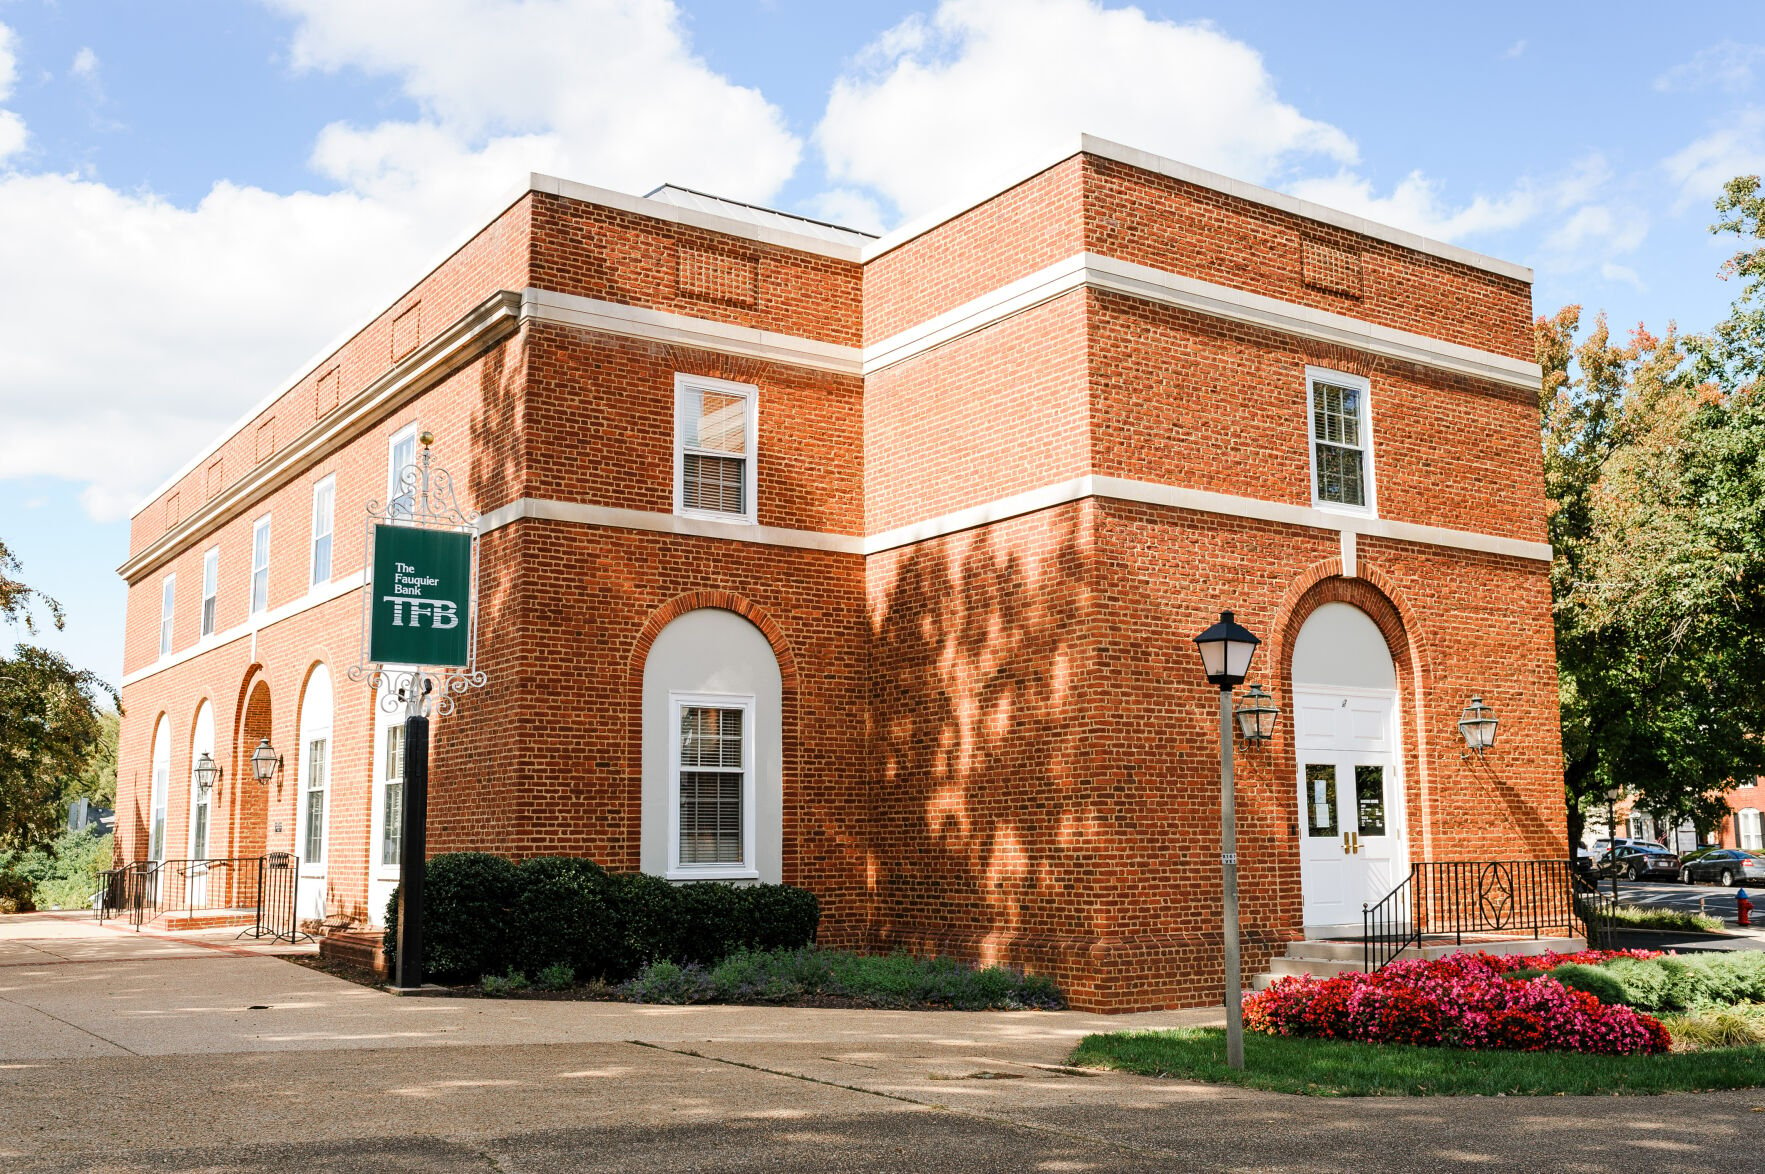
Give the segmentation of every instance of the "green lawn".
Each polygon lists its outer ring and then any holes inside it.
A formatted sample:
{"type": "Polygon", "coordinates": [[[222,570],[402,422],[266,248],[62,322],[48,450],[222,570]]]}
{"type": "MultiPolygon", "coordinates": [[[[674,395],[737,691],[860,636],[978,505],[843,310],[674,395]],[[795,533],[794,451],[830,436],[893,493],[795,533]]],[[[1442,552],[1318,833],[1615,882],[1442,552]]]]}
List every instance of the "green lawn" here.
{"type": "Polygon", "coordinates": [[[1246,1069],[1236,1073],[1225,1065],[1223,1028],[1201,1028],[1100,1034],[1085,1037],[1068,1061],[1075,1066],[1107,1068],[1147,1075],[1239,1084],[1258,1089],[1319,1096],[1416,1095],[1582,1095],[1643,1094],[1765,1086],[1765,1047],[1745,1047],[1627,1057],[1441,1049],[1245,1034],[1246,1069]]]}

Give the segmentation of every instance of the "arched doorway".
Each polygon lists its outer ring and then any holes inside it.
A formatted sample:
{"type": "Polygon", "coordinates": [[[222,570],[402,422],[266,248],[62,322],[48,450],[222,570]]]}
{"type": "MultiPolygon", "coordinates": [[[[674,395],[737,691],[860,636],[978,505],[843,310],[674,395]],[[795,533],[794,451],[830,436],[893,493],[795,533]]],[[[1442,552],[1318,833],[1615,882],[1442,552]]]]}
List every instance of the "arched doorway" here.
{"type": "Polygon", "coordinates": [[[263,739],[272,738],[271,692],[267,683],[261,678],[252,683],[243,709],[231,765],[225,781],[230,832],[230,855],[261,857],[268,849],[269,796],[272,788],[280,785],[279,778],[268,785],[257,783],[250,756],[263,739]]]}
{"type": "Polygon", "coordinates": [[[171,733],[169,717],[162,713],[156,723],[152,742],[149,811],[149,833],[147,858],[154,861],[164,861],[167,857],[167,831],[171,760],[171,733]]]}
{"type": "Polygon", "coordinates": [[[298,753],[295,765],[296,798],[295,851],[299,864],[297,915],[301,920],[322,920],[326,914],[326,898],[329,857],[331,746],[333,718],[333,690],[329,669],[321,663],[312,668],[300,701],[298,753]]]}
{"type": "MultiPolygon", "coordinates": [[[[205,755],[212,758],[215,746],[213,707],[206,698],[199,703],[192,733],[190,758],[191,766],[188,794],[190,814],[186,855],[193,862],[205,861],[211,857],[211,814],[213,791],[204,789],[199,785],[195,768],[205,755]]],[[[190,899],[194,907],[206,907],[208,894],[207,866],[193,863],[188,883],[190,899]]]]}
{"type": "Polygon", "coordinates": [[[1310,613],[1293,644],[1292,675],[1304,923],[1308,938],[1360,935],[1363,905],[1381,899],[1407,872],[1408,852],[1396,670],[1383,633],[1366,613],[1347,603],[1329,602],[1310,613]]]}

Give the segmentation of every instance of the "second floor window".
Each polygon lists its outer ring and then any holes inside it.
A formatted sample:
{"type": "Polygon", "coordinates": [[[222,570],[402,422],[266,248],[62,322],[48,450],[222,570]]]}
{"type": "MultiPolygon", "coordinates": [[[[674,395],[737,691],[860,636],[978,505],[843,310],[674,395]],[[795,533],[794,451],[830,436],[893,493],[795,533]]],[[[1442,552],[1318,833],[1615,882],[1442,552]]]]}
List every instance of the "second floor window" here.
{"type": "Polygon", "coordinates": [[[1364,379],[1332,372],[1310,371],[1308,375],[1312,451],[1314,504],[1371,512],[1372,506],[1372,478],[1367,410],[1368,384],[1364,379]]]}
{"type": "Polygon", "coordinates": [[[267,609],[268,598],[270,546],[270,516],[265,516],[257,521],[253,528],[252,561],[250,588],[250,609],[253,615],[267,609]]]}
{"type": "Polygon", "coordinates": [[[219,547],[209,549],[205,554],[203,565],[203,580],[201,610],[201,636],[206,637],[214,634],[216,630],[218,582],[219,547]]]}
{"type": "Polygon", "coordinates": [[[698,377],[676,376],[676,512],[714,516],[740,521],[754,521],[756,410],[757,389],[751,385],[698,377]]]}
{"type": "Polygon", "coordinates": [[[332,577],[332,559],[335,487],[335,477],[327,477],[314,485],[312,511],[311,583],[315,586],[329,582],[332,577]]]}
{"type": "Polygon", "coordinates": [[[159,655],[163,657],[171,654],[172,650],[175,589],[175,574],[166,576],[162,583],[162,606],[160,628],[159,655]]]}
{"type": "Polygon", "coordinates": [[[409,518],[414,510],[414,489],[403,484],[403,479],[407,470],[412,470],[415,464],[418,429],[413,423],[394,435],[389,444],[388,496],[389,512],[393,518],[409,518]]]}

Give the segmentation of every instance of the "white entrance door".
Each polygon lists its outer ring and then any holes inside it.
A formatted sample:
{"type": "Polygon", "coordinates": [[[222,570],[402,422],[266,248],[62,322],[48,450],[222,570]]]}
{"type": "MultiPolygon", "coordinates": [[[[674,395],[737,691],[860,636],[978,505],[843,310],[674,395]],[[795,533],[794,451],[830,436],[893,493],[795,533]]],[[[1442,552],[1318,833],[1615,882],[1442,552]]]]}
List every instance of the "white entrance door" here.
{"type": "Polygon", "coordinates": [[[1395,696],[1391,691],[1335,689],[1312,691],[1295,686],[1295,705],[1301,869],[1306,934],[1319,937],[1358,935],[1362,928],[1362,908],[1387,894],[1407,872],[1408,856],[1401,781],[1396,754],[1395,696]]]}

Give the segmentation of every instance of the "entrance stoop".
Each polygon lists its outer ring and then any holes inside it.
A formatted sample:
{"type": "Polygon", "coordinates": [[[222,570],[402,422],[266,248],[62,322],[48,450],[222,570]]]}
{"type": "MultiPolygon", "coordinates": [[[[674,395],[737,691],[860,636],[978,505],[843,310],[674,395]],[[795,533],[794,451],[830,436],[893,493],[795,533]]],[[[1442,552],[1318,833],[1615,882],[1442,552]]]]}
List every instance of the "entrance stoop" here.
{"type": "MultiPolygon", "coordinates": [[[[1254,976],[1251,989],[1263,990],[1280,977],[1309,975],[1321,978],[1364,970],[1364,944],[1358,939],[1304,940],[1289,943],[1285,955],[1270,959],[1270,971],[1254,976]]],[[[1407,948],[1398,955],[1398,959],[1437,958],[1464,951],[1479,951],[1494,954],[1539,954],[1549,951],[1567,953],[1586,949],[1584,939],[1564,937],[1523,938],[1488,935],[1465,935],[1461,941],[1450,938],[1425,939],[1421,946],[1407,948]]]]}

